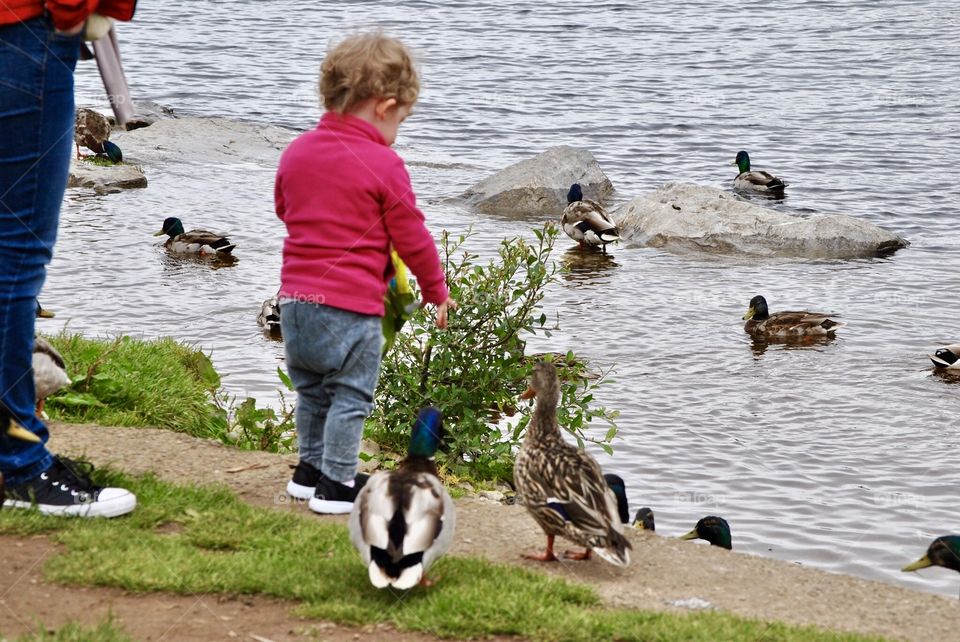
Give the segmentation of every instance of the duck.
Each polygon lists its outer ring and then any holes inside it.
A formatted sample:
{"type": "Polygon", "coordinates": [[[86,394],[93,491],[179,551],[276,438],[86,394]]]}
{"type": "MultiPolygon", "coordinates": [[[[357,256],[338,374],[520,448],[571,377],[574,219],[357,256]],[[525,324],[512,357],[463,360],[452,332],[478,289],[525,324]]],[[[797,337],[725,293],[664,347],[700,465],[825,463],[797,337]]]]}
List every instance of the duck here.
{"type": "Polygon", "coordinates": [[[600,204],[594,201],[583,199],[581,186],[575,182],[571,187],[567,195],[568,204],[562,214],[562,228],[567,235],[581,245],[598,246],[606,253],[606,245],[620,239],[619,232],[617,228],[600,204]]]}
{"type": "Polygon", "coordinates": [[[910,572],[932,566],[939,566],[960,572],[960,535],[948,535],[935,538],[923,556],[914,562],[903,567],[901,572],[910,572]]]}
{"type": "Polygon", "coordinates": [[[749,304],[749,308],[742,318],[747,321],[744,327],[744,331],[754,336],[773,338],[786,338],[804,336],[825,336],[832,335],[839,329],[846,326],[845,322],[835,320],[831,315],[802,311],[788,311],[769,314],[766,298],[758,295],[753,297],[749,304]]]}
{"type": "Polygon", "coordinates": [[[48,342],[37,335],[34,339],[34,346],[32,358],[32,366],[37,404],[36,409],[37,416],[46,419],[47,417],[44,411],[45,399],[71,383],[66,371],[66,364],[59,352],[48,342]]]}
{"type": "Polygon", "coordinates": [[[633,523],[634,528],[641,530],[645,530],[655,532],[655,521],[654,514],[651,508],[647,507],[643,507],[638,510],[634,518],[633,523]]]}
{"type": "Polygon", "coordinates": [[[85,147],[98,154],[107,153],[104,147],[111,133],[111,126],[109,120],[102,114],[94,110],[80,107],[76,110],[75,119],[75,143],[77,147],[77,157],[81,159],[80,146],[85,147]]]}
{"type": "Polygon", "coordinates": [[[732,540],[730,528],[727,522],[724,518],[717,516],[706,516],[698,521],[693,530],[679,538],[686,540],[695,539],[703,539],[707,541],[712,545],[731,550],[732,548],[732,540]]]}
{"type": "Polygon", "coordinates": [[[281,333],[280,318],[280,309],[277,295],[265,300],[262,304],[261,309],[257,317],[257,323],[265,331],[274,335],[278,335],[281,333]]]}
{"type": "Polygon", "coordinates": [[[556,367],[550,362],[542,361],[535,364],[527,391],[520,396],[524,399],[536,398],[536,405],[514,465],[514,480],[517,502],[525,507],[547,536],[546,552],[525,555],[526,558],[544,562],[557,560],[553,550],[555,536],[562,536],[583,547],[584,551],[567,551],[564,555],[567,559],[588,560],[593,552],[603,559],[622,568],[630,563],[630,542],[623,536],[623,526],[618,513],[617,497],[607,484],[599,465],[586,451],[578,449],[563,440],[557,418],[557,408],[560,398],[560,387],[556,367]]]}
{"type": "Polygon", "coordinates": [[[369,580],[374,587],[407,590],[419,584],[428,586],[434,583],[425,576],[432,564],[449,549],[453,542],[456,518],[453,501],[439,478],[435,456],[443,434],[442,414],[436,407],[426,407],[421,410],[413,427],[407,455],[394,470],[378,472],[371,476],[357,496],[348,521],[349,536],[367,568],[369,580]]]}
{"type": "Polygon", "coordinates": [[[737,190],[751,192],[771,196],[778,198],[783,198],[786,185],[782,180],[765,171],[757,170],[751,170],[750,159],[746,151],[740,150],[732,164],[738,166],[739,170],[738,176],[734,178],[733,187],[737,190]]]}
{"type": "Polygon", "coordinates": [[[227,237],[203,230],[196,229],[186,232],[180,219],[175,217],[169,217],[164,220],[162,229],[153,236],[167,235],[169,237],[163,245],[175,253],[194,254],[230,254],[237,245],[230,242],[227,237]]]}
{"type": "Polygon", "coordinates": [[[629,508],[625,488],[625,482],[621,477],[615,474],[604,474],[603,477],[608,486],[614,493],[616,497],[618,514],[622,523],[627,524],[629,520],[629,508]]]}
{"type": "Polygon", "coordinates": [[[942,347],[933,354],[928,356],[938,369],[960,369],[960,344],[953,344],[942,347]]]}
{"type": "Polygon", "coordinates": [[[0,428],[7,437],[31,443],[41,443],[41,439],[35,434],[27,429],[12,417],[8,410],[0,403],[0,428]]]}
{"type": "Polygon", "coordinates": [[[56,316],[54,312],[43,308],[37,300],[36,307],[36,318],[53,318],[56,316]]]}

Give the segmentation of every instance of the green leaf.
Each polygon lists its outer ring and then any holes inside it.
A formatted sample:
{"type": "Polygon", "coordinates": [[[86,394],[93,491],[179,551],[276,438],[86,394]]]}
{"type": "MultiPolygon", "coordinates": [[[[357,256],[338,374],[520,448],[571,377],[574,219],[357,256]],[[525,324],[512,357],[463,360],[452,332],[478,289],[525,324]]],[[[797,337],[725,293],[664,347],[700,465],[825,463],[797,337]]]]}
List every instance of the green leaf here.
{"type": "Polygon", "coordinates": [[[294,386],[288,374],[286,373],[278,366],[277,371],[278,376],[285,387],[290,391],[294,391],[294,386]]]}

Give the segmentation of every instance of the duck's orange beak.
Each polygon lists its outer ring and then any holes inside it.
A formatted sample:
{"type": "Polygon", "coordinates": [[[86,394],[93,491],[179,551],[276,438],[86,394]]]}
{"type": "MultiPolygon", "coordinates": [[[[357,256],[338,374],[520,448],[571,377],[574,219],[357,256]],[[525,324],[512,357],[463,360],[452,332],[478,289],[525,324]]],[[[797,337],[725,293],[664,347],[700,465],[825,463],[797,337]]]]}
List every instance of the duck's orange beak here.
{"type": "Polygon", "coordinates": [[[528,385],[527,390],[520,395],[520,399],[528,400],[533,398],[537,395],[534,389],[528,385]]]}

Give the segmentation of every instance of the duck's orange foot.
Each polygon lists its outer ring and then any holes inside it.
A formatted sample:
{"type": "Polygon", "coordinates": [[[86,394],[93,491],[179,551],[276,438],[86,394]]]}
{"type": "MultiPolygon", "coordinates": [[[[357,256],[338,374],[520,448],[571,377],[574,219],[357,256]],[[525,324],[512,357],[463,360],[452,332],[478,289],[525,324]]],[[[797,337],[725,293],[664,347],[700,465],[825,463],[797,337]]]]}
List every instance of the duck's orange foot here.
{"type": "Polygon", "coordinates": [[[557,561],[558,559],[552,551],[548,550],[541,553],[527,553],[523,554],[523,558],[543,562],[548,562],[557,561]]]}
{"type": "Polygon", "coordinates": [[[591,558],[592,549],[586,549],[583,551],[579,551],[569,550],[565,551],[563,555],[565,559],[581,561],[588,560],[591,558]]]}
{"type": "Polygon", "coordinates": [[[425,588],[433,587],[439,580],[441,578],[437,576],[432,579],[425,576],[420,579],[419,585],[425,588]]]}

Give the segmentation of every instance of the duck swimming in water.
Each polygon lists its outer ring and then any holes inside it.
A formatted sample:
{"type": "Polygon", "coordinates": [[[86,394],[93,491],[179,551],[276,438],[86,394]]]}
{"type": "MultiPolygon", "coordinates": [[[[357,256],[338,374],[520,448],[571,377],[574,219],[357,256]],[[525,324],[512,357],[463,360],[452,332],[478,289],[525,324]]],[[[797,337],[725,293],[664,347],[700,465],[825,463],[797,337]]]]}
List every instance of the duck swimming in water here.
{"type": "Polygon", "coordinates": [[[204,230],[196,229],[189,231],[185,231],[181,220],[175,217],[169,217],[164,220],[162,229],[153,236],[167,235],[168,239],[163,245],[175,253],[188,254],[230,254],[236,246],[227,237],[204,230]]]}
{"type": "Polygon", "coordinates": [[[835,320],[829,315],[803,311],[788,311],[769,314],[766,299],[762,296],[757,295],[751,299],[748,310],[742,318],[747,321],[744,326],[744,331],[756,337],[777,338],[788,338],[806,336],[825,336],[834,334],[837,330],[848,325],[844,322],[835,320]]]}
{"type": "Polygon", "coordinates": [[[783,199],[786,185],[782,180],[765,171],[757,170],[751,170],[750,158],[746,151],[739,151],[732,165],[738,165],[739,173],[733,183],[733,187],[737,190],[756,193],[783,199]]]}

